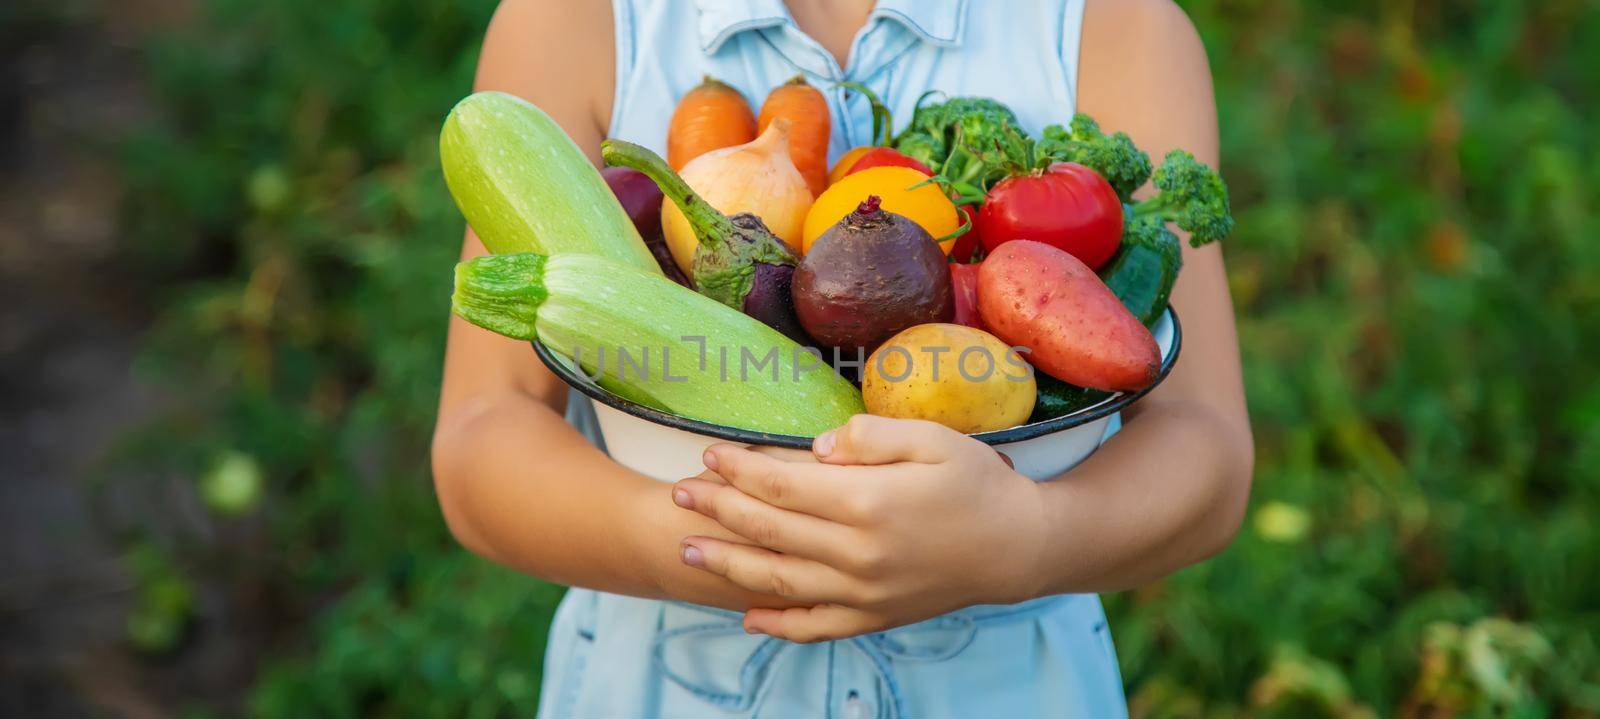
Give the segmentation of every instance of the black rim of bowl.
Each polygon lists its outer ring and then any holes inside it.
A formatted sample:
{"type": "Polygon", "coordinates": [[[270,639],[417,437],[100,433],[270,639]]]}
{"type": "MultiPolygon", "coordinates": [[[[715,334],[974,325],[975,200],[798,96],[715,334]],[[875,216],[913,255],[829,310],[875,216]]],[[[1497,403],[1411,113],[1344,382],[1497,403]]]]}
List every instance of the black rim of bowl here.
{"type": "MultiPolygon", "coordinates": [[[[603,389],[569,366],[551,350],[535,340],[533,346],[541,361],[570,386],[592,399],[627,414],[658,424],[693,433],[738,443],[810,449],[813,438],[769,433],[726,426],[676,415],[633,402],[603,389]]],[[[1151,391],[1167,377],[1181,352],[1182,330],[1176,311],[1169,307],[1167,313],[1172,323],[1172,344],[1163,361],[1156,381],[1149,386],[1136,392],[1115,393],[1101,401],[1065,415],[1045,421],[969,435],[990,445],[1005,445],[1035,438],[1099,420],[1125,408],[1151,391]]]]}

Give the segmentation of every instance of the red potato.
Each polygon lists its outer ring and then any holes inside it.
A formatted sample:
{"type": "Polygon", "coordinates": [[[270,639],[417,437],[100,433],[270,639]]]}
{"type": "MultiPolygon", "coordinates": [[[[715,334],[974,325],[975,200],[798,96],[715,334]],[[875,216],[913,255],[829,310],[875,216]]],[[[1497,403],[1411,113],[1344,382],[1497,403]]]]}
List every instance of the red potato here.
{"type": "Polygon", "coordinates": [[[1051,245],[1027,240],[1015,240],[998,245],[979,267],[977,305],[983,322],[991,332],[1010,345],[1029,348],[1025,357],[1038,369],[1058,379],[1082,387],[1110,391],[1136,391],[1152,385],[1158,376],[1160,359],[1158,345],[1147,328],[1129,312],[1098,276],[1076,257],[1051,245]]]}

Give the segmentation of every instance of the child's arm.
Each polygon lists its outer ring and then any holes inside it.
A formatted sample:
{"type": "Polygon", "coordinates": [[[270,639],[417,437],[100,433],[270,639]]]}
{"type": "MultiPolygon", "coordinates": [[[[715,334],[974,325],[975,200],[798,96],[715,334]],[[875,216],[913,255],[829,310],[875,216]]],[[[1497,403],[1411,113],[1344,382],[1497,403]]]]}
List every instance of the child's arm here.
{"type": "MultiPolygon", "coordinates": [[[[684,560],[744,585],[817,606],[783,611],[751,610],[746,627],[802,641],[842,637],[915,621],[963,606],[1070,592],[1113,590],[1136,586],[1217,553],[1230,542],[1244,515],[1253,464],[1253,449],[1243,392],[1232,308],[1219,245],[1185,249],[1185,265],[1172,299],[1185,325],[1182,357],[1165,383],[1125,414],[1123,431],[1081,465],[1056,480],[1035,485],[1009,469],[991,449],[929,423],[860,418],[830,439],[834,449],[817,466],[726,446],[715,448],[714,463],[731,486],[686,479],[677,501],[719,521],[760,548],[690,536],[684,560]]],[[[1215,167],[1218,157],[1215,111],[1206,56],[1188,19],[1167,0],[1090,0],[1082,52],[1080,107],[1109,131],[1126,130],[1154,159],[1179,146],[1215,167]]]]}
{"type": "MultiPolygon", "coordinates": [[[[1182,357],[1162,385],[1124,415],[1124,430],[1062,482],[1051,483],[1058,528],[1083,522],[1083,513],[1098,513],[1109,528],[1083,540],[1087,550],[1068,576],[1043,587],[1047,590],[1120,589],[1142,584],[1219,552],[1229,544],[1244,516],[1255,455],[1245,401],[1233,308],[1223,261],[1224,242],[1197,249],[1187,246],[1187,234],[1177,231],[1184,240],[1184,265],[1170,302],[1180,311],[1184,330],[1182,357]]],[[[1170,149],[1183,148],[1213,167],[1219,167],[1218,129],[1211,76],[1203,45],[1189,19],[1169,0],[1091,0],[1087,5],[1080,71],[1079,107],[1099,120],[1107,132],[1125,130],[1157,163],[1170,149]]]]}
{"type": "MultiPolygon", "coordinates": [[[[626,470],[603,456],[562,420],[566,387],[542,365],[527,344],[504,338],[451,317],[438,422],[433,443],[433,466],[438,497],[452,533],[468,548],[508,566],[558,582],[639,596],[674,597],[722,607],[771,606],[779,600],[742,590],[724,580],[683,566],[677,559],[677,542],[683,535],[710,532],[731,536],[707,519],[673,509],[668,498],[669,486],[626,470]]],[[[522,95],[550,113],[595,160],[610,109],[614,62],[609,3],[509,0],[501,5],[484,43],[475,86],[522,95]]],[[[462,257],[484,254],[483,245],[468,231],[462,257]]]]}

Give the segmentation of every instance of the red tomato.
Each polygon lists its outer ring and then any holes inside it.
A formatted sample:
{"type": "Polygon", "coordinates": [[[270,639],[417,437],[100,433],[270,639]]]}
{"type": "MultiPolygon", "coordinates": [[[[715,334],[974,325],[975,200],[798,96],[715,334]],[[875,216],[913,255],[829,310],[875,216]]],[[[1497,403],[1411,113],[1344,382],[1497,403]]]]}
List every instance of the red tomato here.
{"type": "Polygon", "coordinates": [[[874,167],[889,166],[908,167],[930,176],[934,173],[924,164],[892,148],[886,147],[876,147],[864,153],[851,167],[846,174],[850,174],[874,167]]]}
{"type": "Polygon", "coordinates": [[[954,304],[954,313],[950,321],[953,323],[988,331],[979,313],[977,295],[980,264],[953,262],[949,266],[954,304]]]}
{"type": "Polygon", "coordinates": [[[1060,162],[1051,164],[1043,173],[1014,176],[1002,180],[991,188],[979,212],[976,228],[987,251],[992,253],[999,245],[1012,240],[1024,239],[1042,242],[1067,251],[1093,270],[1098,270],[1114,255],[1119,245],[1124,223],[1123,208],[1115,191],[1107,181],[1092,169],[1076,163],[1060,162]]]}

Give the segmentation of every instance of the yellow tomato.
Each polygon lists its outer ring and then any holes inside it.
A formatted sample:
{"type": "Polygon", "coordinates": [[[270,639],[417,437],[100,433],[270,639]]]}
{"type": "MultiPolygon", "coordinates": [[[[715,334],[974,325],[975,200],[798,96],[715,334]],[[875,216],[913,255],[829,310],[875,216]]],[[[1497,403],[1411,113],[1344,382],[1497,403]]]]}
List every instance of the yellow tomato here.
{"type": "MultiPolygon", "coordinates": [[[[961,226],[960,212],[935,183],[927,182],[928,177],[914,169],[895,166],[880,166],[847,175],[818,196],[806,216],[803,229],[803,249],[807,252],[816,238],[852,211],[871,194],[880,197],[882,209],[904,216],[920,226],[936,239],[950,234],[961,226]]],[[[941,248],[948,252],[955,239],[941,242],[941,248]]]]}
{"type": "Polygon", "coordinates": [[[846,152],[838,161],[828,173],[827,181],[830,186],[846,176],[855,163],[867,152],[875,148],[870,145],[853,148],[846,152]]]}

